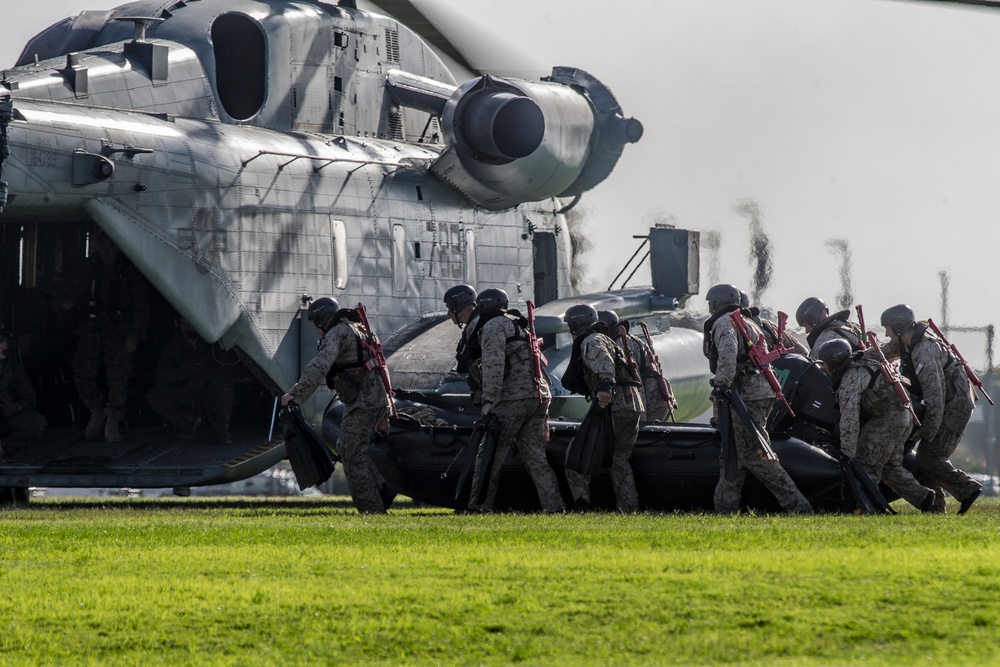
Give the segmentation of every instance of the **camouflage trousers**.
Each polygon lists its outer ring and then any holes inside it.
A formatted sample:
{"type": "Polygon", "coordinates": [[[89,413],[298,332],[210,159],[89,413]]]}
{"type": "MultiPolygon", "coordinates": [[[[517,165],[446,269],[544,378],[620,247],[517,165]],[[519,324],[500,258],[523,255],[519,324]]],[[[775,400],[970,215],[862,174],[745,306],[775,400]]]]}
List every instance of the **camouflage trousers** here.
{"type": "MultiPolygon", "coordinates": [[[[760,450],[756,440],[746,428],[737,415],[733,414],[731,420],[733,427],[738,466],[736,477],[732,482],[726,479],[724,461],[720,455],[720,477],[714,495],[714,505],[716,513],[735,513],[739,511],[744,482],[748,472],[754,475],[776,498],[784,511],[809,514],[813,512],[811,505],[778,461],[767,459],[760,450]]],[[[764,424],[774,399],[769,399],[745,400],[746,407],[755,423],[764,424]]]]}
{"type": "Polygon", "coordinates": [[[384,479],[377,469],[368,451],[374,427],[385,413],[386,408],[352,408],[348,405],[341,422],[341,432],[337,444],[341,461],[352,499],[358,511],[363,514],[383,514],[386,510],[380,495],[380,490],[384,483],[384,479]]]}
{"type": "Polygon", "coordinates": [[[126,339],[130,336],[128,328],[119,322],[101,322],[94,320],[86,323],[82,328],[72,363],[74,379],[80,399],[91,412],[103,409],[109,419],[119,421],[125,418],[128,385],[132,374],[133,354],[125,352],[126,339]],[[106,395],[100,383],[100,372],[103,365],[107,390],[106,395]]]}
{"type": "Polygon", "coordinates": [[[24,410],[5,418],[0,418],[0,442],[9,452],[33,440],[41,435],[47,423],[44,416],[33,410],[24,410]]]}
{"type": "MultiPolygon", "coordinates": [[[[611,468],[612,483],[616,498],[616,506],[619,512],[638,512],[638,497],[632,469],[629,463],[638,433],[638,426],[641,413],[623,409],[613,411],[613,418],[615,433],[615,442],[611,468]]],[[[591,499],[590,488],[591,477],[572,470],[566,470],[566,477],[574,499],[582,498],[589,503],[591,499]]]]}
{"type": "Polygon", "coordinates": [[[858,439],[857,461],[877,485],[881,480],[893,491],[913,506],[920,508],[932,490],[920,484],[912,474],[902,466],[904,446],[912,428],[912,421],[907,411],[890,411],[886,415],[870,418],[862,425],[858,439]]]}
{"type": "Polygon", "coordinates": [[[918,479],[935,491],[936,495],[934,509],[941,512],[945,511],[945,503],[944,490],[959,500],[964,500],[981,489],[981,485],[963,471],[955,467],[949,460],[959,445],[973,410],[973,404],[969,395],[959,394],[945,406],[942,423],[933,440],[922,440],[918,443],[915,459],[918,479]]]}
{"type": "Polygon", "coordinates": [[[550,399],[546,398],[542,404],[535,397],[496,403],[491,410],[499,420],[500,429],[485,499],[480,506],[475,503],[483,483],[483,469],[487,463],[483,460],[483,447],[479,449],[476,457],[469,508],[481,511],[493,511],[502,465],[514,445],[535,486],[542,509],[548,513],[562,512],[565,507],[558,485],[557,477],[546,459],[547,423],[550,399]]]}
{"type": "Polygon", "coordinates": [[[671,405],[670,401],[672,397],[665,397],[656,378],[647,378],[643,379],[644,401],[646,408],[643,418],[646,421],[665,421],[668,417],[671,405]]]}

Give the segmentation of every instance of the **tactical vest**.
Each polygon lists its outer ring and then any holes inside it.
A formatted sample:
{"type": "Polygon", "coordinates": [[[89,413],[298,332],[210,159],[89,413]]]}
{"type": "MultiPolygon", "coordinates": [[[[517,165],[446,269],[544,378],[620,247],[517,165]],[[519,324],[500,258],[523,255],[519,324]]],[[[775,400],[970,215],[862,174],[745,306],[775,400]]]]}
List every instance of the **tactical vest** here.
{"type": "Polygon", "coordinates": [[[326,376],[326,381],[328,388],[335,389],[335,383],[338,376],[342,376],[341,380],[346,379],[356,390],[360,390],[361,382],[353,376],[362,371],[368,370],[368,364],[370,357],[364,347],[361,334],[355,327],[363,329],[362,325],[352,321],[350,316],[342,316],[338,313],[331,326],[331,330],[342,323],[349,327],[354,337],[356,344],[356,350],[355,361],[341,364],[333,363],[326,376]]]}
{"type": "Polygon", "coordinates": [[[862,337],[863,333],[860,329],[860,326],[848,321],[850,311],[844,310],[836,313],[830,316],[821,322],[811,331],[807,337],[807,342],[811,350],[821,334],[827,330],[831,330],[850,344],[853,351],[858,351],[860,348],[858,344],[862,337]]]}
{"type": "Polygon", "coordinates": [[[842,365],[833,378],[833,387],[836,392],[846,371],[851,368],[859,367],[865,370],[869,375],[869,382],[861,394],[860,403],[863,421],[870,418],[883,416],[886,411],[885,407],[887,401],[898,401],[893,384],[883,376],[880,368],[865,360],[859,359],[853,359],[842,365]]]}
{"type": "MultiPolygon", "coordinates": [[[[715,324],[721,317],[739,309],[739,306],[731,306],[710,318],[705,322],[703,334],[703,352],[708,359],[711,373],[716,374],[719,354],[711,332],[715,324]]],[[[738,339],[737,352],[737,375],[742,374],[755,374],[758,370],[750,363],[747,348],[741,334],[737,330],[736,334],[738,339]]],[[[748,328],[754,330],[759,337],[764,335],[752,321],[750,311],[741,311],[748,328]]]]}
{"type": "MultiPolygon", "coordinates": [[[[594,395],[587,378],[592,374],[586,367],[582,358],[582,347],[584,340],[597,333],[605,334],[610,339],[609,330],[606,324],[602,322],[597,322],[590,331],[578,335],[574,341],[570,360],[562,379],[563,387],[572,392],[583,395],[590,398],[594,395]]],[[[622,349],[612,341],[611,347],[614,358],[615,374],[615,384],[626,386],[632,386],[641,387],[640,378],[634,376],[622,349]]]]}
{"type": "MultiPolygon", "coordinates": [[[[911,337],[909,345],[901,345],[903,352],[900,356],[900,373],[909,380],[911,393],[921,399],[923,395],[923,391],[919,382],[911,354],[912,350],[926,337],[928,326],[925,322],[916,322],[914,326],[914,332],[911,337]]],[[[947,359],[943,366],[946,381],[945,392],[945,402],[949,401],[955,394],[957,388],[948,370],[956,361],[950,349],[937,337],[931,336],[929,340],[933,341],[945,354],[947,359]]]]}

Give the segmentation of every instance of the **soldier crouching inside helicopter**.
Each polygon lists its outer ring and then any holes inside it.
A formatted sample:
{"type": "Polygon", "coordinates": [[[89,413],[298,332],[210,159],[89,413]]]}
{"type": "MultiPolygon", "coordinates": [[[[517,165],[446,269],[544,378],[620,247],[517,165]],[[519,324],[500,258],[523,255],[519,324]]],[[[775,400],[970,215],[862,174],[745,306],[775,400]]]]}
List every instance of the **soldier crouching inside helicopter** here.
{"type": "Polygon", "coordinates": [[[102,435],[107,442],[121,442],[119,424],[125,417],[128,384],[132,376],[133,356],[140,340],[145,338],[150,311],[150,288],[145,278],[107,235],[99,237],[86,297],[87,311],[79,332],[77,347],[72,363],[75,383],[81,400],[91,413],[84,435],[89,440],[99,439],[102,435]],[[106,382],[106,393],[101,386],[99,380],[102,365],[106,382]]]}
{"type": "Polygon", "coordinates": [[[201,339],[190,323],[182,317],[176,316],[176,333],[162,351],[155,370],[156,385],[146,394],[146,402],[168,422],[178,430],[182,438],[192,438],[203,419],[207,420],[217,441],[231,444],[230,421],[234,400],[238,361],[235,355],[201,339]]]}
{"type": "Polygon", "coordinates": [[[334,299],[323,297],[311,302],[307,312],[308,318],[321,337],[317,354],[307,365],[298,381],[280,400],[283,407],[294,401],[300,403],[308,399],[325,379],[329,387],[334,390],[345,407],[342,420],[338,447],[345,475],[354,504],[361,514],[383,514],[386,510],[387,486],[368,452],[372,431],[385,416],[389,407],[389,397],[376,369],[366,366],[370,358],[362,343],[367,335],[354,309],[342,309],[334,299]]]}
{"type": "Polygon", "coordinates": [[[9,462],[34,439],[40,436],[46,425],[46,419],[34,410],[36,399],[35,393],[30,381],[13,349],[13,338],[0,328],[0,460],[9,462]]]}
{"type": "Polygon", "coordinates": [[[839,411],[839,428],[840,448],[845,456],[856,459],[875,484],[882,481],[892,490],[912,505],[925,513],[934,510],[935,492],[919,483],[903,466],[904,447],[913,427],[913,422],[907,409],[900,404],[891,382],[884,377],[877,361],[867,358],[864,352],[855,352],[846,339],[830,339],[818,347],[817,355],[824,371],[831,377],[839,411]]]}
{"type": "MultiPolygon", "coordinates": [[[[714,376],[710,382],[715,389],[715,400],[725,401],[725,405],[717,405],[720,420],[725,419],[732,425],[736,466],[734,471],[724,455],[720,457],[720,476],[714,496],[715,511],[719,513],[735,513],[739,511],[743,485],[748,472],[754,475],[776,498],[784,511],[812,514],[813,508],[774,455],[764,425],[774,400],[768,381],[750,361],[747,346],[733,321],[734,311],[740,311],[740,290],[732,285],[720,284],[708,289],[707,296],[711,317],[705,322],[705,353],[714,376]],[[733,407],[732,414],[722,412],[733,407]]],[[[764,335],[750,319],[747,311],[745,326],[753,344],[764,335]]]]}
{"type": "Polygon", "coordinates": [[[502,465],[512,447],[516,444],[519,455],[534,483],[543,510],[547,513],[557,513],[565,510],[555,474],[546,460],[547,427],[550,392],[544,373],[534,377],[533,350],[526,333],[528,322],[518,311],[508,311],[508,295],[501,289],[485,289],[477,297],[479,316],[477,326],[468,338],[477,341],[471,362],[481,364],[482,390],[481,416],[494,415],[500,424],[495,449],[491,452],[481,442],[476,458],[469,504],[470,511],[489,512],[493,509],[502,465]]]}
{"type": "MultiPolygon", "coordinates": [[[[600,322],[596,309],[585,303],[569,307],[563,317],[574,340],[570,363],[564,378],[564,386],[572,391],[596,398],[601,408],[611,407],[614,435],[611,475],[618,510],[626,513],[638,511],[638,497],[633,474],[629,461],[638,435],[639,420],[645,409],[638,377],[632,374],[623,353],[607,335],[607,326],[600,322]]],[[[573,511],[586,511],[590,506],[590,486],[591,476],[567,467],[566,476],[574,500],[573,511]]]]}

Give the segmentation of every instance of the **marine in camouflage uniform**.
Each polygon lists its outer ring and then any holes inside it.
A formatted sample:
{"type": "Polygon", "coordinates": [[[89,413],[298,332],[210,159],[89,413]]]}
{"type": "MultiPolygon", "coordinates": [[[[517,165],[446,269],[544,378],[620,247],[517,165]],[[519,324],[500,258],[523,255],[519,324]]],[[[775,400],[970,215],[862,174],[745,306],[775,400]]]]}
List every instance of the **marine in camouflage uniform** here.
{"type": "Polygon", "coordinates": [[[318,321],[323,325],[316,327],[322,335],[317,354],[307,365],[298,381],[282,398],[282,406],[294,401],[301,403],[308,399],[324,380],[336,393],[345,408],[341,423],[341,432],[337,445],[353,502],[361,514],[385,514],[385,506],[380,492],[385,482],[368,452],[372,432],[376,425],[385,415],[389,406],[387,394],[377,371],[364,367],[370,356],[360,346],[365,333],[362,325],[352,319],[353,309],[341,309],[335,300],[324,298],[313,302],[310,307],[310,318],[314,324],[318,321]]]}
{"type": "Polygon", "coordinates": [[[958,446],[973,412],[975,399],[974,390],[961,362],[956,359],[949,348],[930,331],[926,321],[915,322],[909,306],[901,305],[888,309],[882,315],[882,323],[890,340],[884,347],[887,357],[900,356],[900,372],[910,381],[910,392],[922,402],[925,410],[917,435],[921,438],[916,451],[917,478],[935,490],[935,511],[944,512],[946,508],[944,490],[961,502],[959,513],[964,513],[981,493],[981,485],[949,461],[958,446]]]}
{"type": "MultiPolygon", "coordinates": [[[[717,387],[733,387],[742,399],[753,421],[759,426],[766,439],[767,435],[763,427],[774,400],[773,392],[764,376],[750,364],[742,337],[732,322],[731,313],[739,308],[738,289],[730,285],[716,285],[708,291],[708,300],[713,314],[706,323],[705,352],[714,375],[710,382],[717,387]]],[[[778,461],[766,458],[759,448],[757,439],[734,413],[730,420],[734,430],[734,439],[738,466],[736,478],[731,481],[726,479],[724,461],[720,455],[720,475],[714,498],[715,511],[719,513],[735,513],[739,511],[743,485],[748,472],[754,475],[776,498],[785,511],[809,514],[813,512],[811,505],[778,461]]],[[[755,341],[763,335],[755,324],[747,317],[746,325],[750,337],[755,341]]]]}
{"type": "Polygon", "coordinates": [[[641,421],[664,421],[676,405],[675,400],[668,383],[664,380],[667,391],[663,391],[660,385],[660,375],[654,371],[652,352],[645,341],[629,333],[630,325],[628,319],[620,322],[616,312],[608,310],[602,310],[597,312],[599,320],[608,326],[608,334],[620,349],[630,355],[642,384],[642,393],[645,412],[640,416],[641,421]],[[628,346],[628,351],[622,345],[622,337],[619,324],[625,328],[625,336],[628,346]]]}
{"type": "Polygon", "coordinates": [[[484,482],[482,474],[486,463],[483,459],[483,446],[479,449],[475,464],[469,508],[475,511],[489,512],[493,510],[502,464],[514,444],[535,485],[542,509],[547,513],[562,512],[565,506],[559,490],[557,477],[546,459],[547,425],[550,391],[543,372],[539,385],[535,384],[532,368],[532,353],[525,335],[524,324],[515,322],[501,312],[490,313],[484,312],[479,316],[482,324],[477,333],[481,350],[483,416],[492,412],[499,420],[500,428],[485,498],[480,506],[475,501],[484,482]],[[543,399],[537,396],[540,387],[543,399]]]}
{"type": "MultiPolygon", "coordinates": [[[[632,469],[629,463],[638,433],[640,419],[645,409],[639,383],[631,374],[622,352],[607,334],[608,330],[603,323],[598,323],[596,309],[593,314],[593,323],[574,331],[571,312],[580,306],[568,308],[565,320],[569,322],[575,339],[583,338],[579,345],[574,341],[574,356],[578,351],[585,370],[584,377],[591,396],[595,396],[602,406],[611,405],[615,436],[611,470],[611,475],[618,511],[629,513],[638,511],[638,497],[632,469]]],[[[591,476],[567,469],[566,476],[574,501],[584,501],[576,507],[589,507],[591,499],[590,488],[591,476]]]]}
{"type": "Polygon", "coordinates": [[[809,297],[802,302],[796,312],[796,321],[807,331],[807,342],[810,349],[808,356],[813,359],[818,359],[817,355],[819,347],[827,341],[839,339],[846,340],[854,351],[861,351],[861,341],[863,334],[860,325],[849,321],[850,311],[846,310],[840,311],[831,315],[825,301],[817,297],[809,297]]]}
{"type": "Polygon", "coordinates": [[[215,437],[223,443],[231,442],[230,419],[235,396],[238,362],[234,354],[225,352],[200,338],[191,325],[184,318],[179,318],[175,335],[165,346],[158,361],[154,377],[157,384],[146,394],[146,401],[153,409],[185,436],[193,436],[203,417],[207,419],[215,437]]]}
{"type": "Polygon", "coordinates": [[[922,511],[931,511],[935,496],[934,491],[922,485],[902,465],[905,444],[911,432],[913,424],[909,411],[901,406],[892,384],[883,375],[876,359],[853,353],[847,340],[836,339],[826,343],[817,350],[819,359],[824,363],[824,370],[831,376],[840,413],[839,424],[840,449],[845,455],[858,461],[876,485],[882,481],[899,496],[922,511]]]}
{"type": "Polygon", "coordinates": [[[122,440],[117,424],[125,418],[128,385],[132,375],[133,357],[139,341],[145,338],[149,317],[150,288],[145,278],[132,263],[128,261],[109,237],[103,235],[99,241],[87,296],[88,307],[85,320],[78,331],[77,347],[72,364],[74,379],[80,399],[92,414],[84,432],[87,439],[97,439],[103,434],[106,441],[117,442],[122,440]],[[102,363],[106,382],[106,394],[99,381],[102,363]]]}
{"type": "Polygon", "coordinates": [[[9,460],[17,451],[42,434],[47,422],[42,415],[34,410],[36,403],[36,395],[29,378],[14,353],[11,339],[0,333],[0,456],[9,460]]]}
{"type": "Polygon", "coordinates": [[[482,405],[482,388],[481,351],[478,338],[474,340],[471,335],[477,328],[479,317],[479,310],[476,304],[476,292],[472,286],[463,284],[454,286],[445,292],[444,301],[450,318],[462,331],[456,350],[456,372],[466,375],[466,381],[470,389],[470,396],[474,405],[482,405]]]}
{"type": "Polygon", "coordinates": [[[661,422],[667,419],[671,411],[676,404],[673,394],[669,391],[665,396],[660,385],[660,375],[655,372],[652,365],[652,353],[646,342],[633,335],[627,335],[627,341],[641,379],[645,412],[641,418],[645,420],[661,422]]]}

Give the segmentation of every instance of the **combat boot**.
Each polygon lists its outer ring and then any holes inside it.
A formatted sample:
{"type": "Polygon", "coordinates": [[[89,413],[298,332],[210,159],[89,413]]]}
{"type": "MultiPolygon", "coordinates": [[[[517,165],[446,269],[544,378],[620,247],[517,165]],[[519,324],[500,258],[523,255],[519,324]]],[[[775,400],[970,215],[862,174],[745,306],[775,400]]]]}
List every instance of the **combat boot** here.
{"type": "Polygon", "coordinates": [[[88,440],[94,440],[98,439],[105,428],[106,415],[102,407],[93,410],[85,430],[85,438],[88,440]]]}
{"type": "Polygon", "coordinates": [[[110,443],[121,442],[123,439],[118,429],[119,420],[113,418],[109,418],[106,423],[104,430],[105,440],[110,443]]]}

